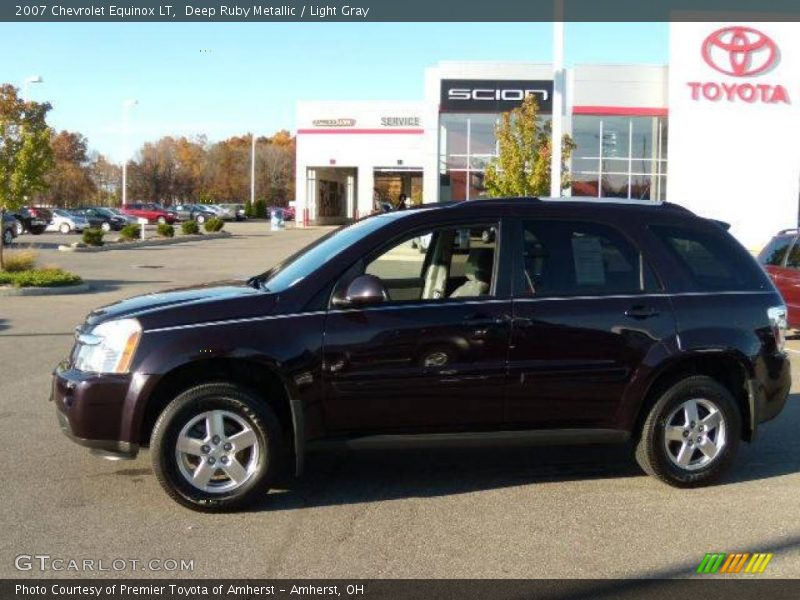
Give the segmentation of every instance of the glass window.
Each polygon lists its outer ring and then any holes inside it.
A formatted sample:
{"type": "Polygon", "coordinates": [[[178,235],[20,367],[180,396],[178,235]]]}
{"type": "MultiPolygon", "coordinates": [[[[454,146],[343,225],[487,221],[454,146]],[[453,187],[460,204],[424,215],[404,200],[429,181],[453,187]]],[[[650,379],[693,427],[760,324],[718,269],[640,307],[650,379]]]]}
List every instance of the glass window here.
{"type": "Polygon", "coordinates": [[[791,249],[788,254],[786,261],[786,267],[793,269],[800,269],[800,247],[796,243],[791,249]]]}
{"type": "Polygon", "coordinates": [[[524,241],[523,246],[524,288],[529,295],[544,296],[600,295],[642,292],[645,287],[644,281],[655,281],[651,274],[643,275],[642,270],[643,261],[637,248],[613,228],[600,224],[566,221],[537,220],[523,222],[524,241]]]}
{"type": "Polygon", "coordinates": [[[697,289],[704,290],[737,290],[762,289],[765,285],[764,273],[755,264],[748,252],[722,231],[713,229],[701,230],[672,226],[652,225],[651,229],[662,241],[670,252],[685,269],[692,279],[697,289]]]}
{"type": "Polygon", "coordinates": [[[465,227],[453,227],[422,232],[393,246],[368,263],[364,272],[381,278],[392,301],[442,300],[452,298],[472,298],[490,295],[494,276],[494,261],[496,245],[496,224],[489,223],[465,227]]]}
{"type": "MultiPolygon", "coordinates": [[[[779,266],[783,265],[789,248],[794,240],[794,236],[780,236],[773,239],[761,252],[758,257],[759,261],[762,265],[779,266]]],[[[800,247],[794,245],[793,254],[800,254],[800,247]]]]}

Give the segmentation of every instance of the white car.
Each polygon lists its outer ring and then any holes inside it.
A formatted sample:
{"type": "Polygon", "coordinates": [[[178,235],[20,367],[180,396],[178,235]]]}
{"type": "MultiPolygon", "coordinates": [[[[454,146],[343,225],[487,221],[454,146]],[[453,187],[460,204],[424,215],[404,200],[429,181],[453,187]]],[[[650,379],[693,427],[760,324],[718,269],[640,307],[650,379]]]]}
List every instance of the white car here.
{"type": "Polygon", "coordinates": [[[225,220],[234,220],[236,217],[236,213],[228,207],[222,205],[216,204],[207,205],[207,208],[214,212],[218,218],[225,220]]]}
{"type": "Polygon", "coordinates": [[[64,234],[75,232],[81,232],[90,226],[88,220],[83,216],[75,214],[63,209],[56,209],[52,211],[52,218],[50,222],[46,227],[46,231],[57,232],[64,234]]]}

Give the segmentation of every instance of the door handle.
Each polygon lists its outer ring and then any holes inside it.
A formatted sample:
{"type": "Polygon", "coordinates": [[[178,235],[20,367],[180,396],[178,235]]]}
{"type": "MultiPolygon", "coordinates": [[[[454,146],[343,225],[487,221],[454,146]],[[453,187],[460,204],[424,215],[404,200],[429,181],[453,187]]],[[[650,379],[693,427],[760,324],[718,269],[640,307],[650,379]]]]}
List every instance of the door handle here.
{"type": "Polygon", "coordinates": [[[625,311],[625,315],[628,317],[641,320],[658,316],[660,312],[652,308],[641,305],[636,305],[625,311]]]}

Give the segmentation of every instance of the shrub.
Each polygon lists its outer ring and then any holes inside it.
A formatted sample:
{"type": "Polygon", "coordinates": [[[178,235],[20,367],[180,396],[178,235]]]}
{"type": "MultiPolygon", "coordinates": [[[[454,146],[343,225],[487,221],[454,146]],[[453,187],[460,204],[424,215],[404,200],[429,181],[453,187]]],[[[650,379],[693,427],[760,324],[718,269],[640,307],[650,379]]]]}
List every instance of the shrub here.
{"type": "Polygon", "coordinates": [[[86,245],[91,246],[102,246],[104,242],[103,243],[103,238],[105,233],[103,230],[95,228],[88,228],[83,231],[82,240],[86,245]]]}
{"type": "Polygon", "coordinates": [[[181,224],[181,230],[184,235],[192,235],[200,233],[199,225],[195,221],[191,220],[190,221],[186,221],[181,224]]]}
{"type": "Polygon", "coordinates": [[[120,231],[120,236],[122,240],[127,241],[137,240],[140,236],[140,226],[137,224],[128,224],[123,227],[120,231]]]}
{"type": "Polygon", "coordinates": [[[157,234],[162,237],[169,238],[174,237],[175,233],[174,227],[171,225],[166,223],[162,223],[157,225],[157,234]]]}
{"type": "Polygon", "coordinates": [[[245,208],[245,215],[249,218],[268,218],[267,209],[267,205],[266,200],[260,199],[252,203],[246,203],[245,208]]]}
{"type": "Polygon", "coordinates": [[[205,222],[204,227],[207,232],[217,232],[223,229],[224,225],[225,224],[223,220],[215,217],[210,219],[205,222]]]}
{"type": "Polygon", "coordinates": [[[5,257],[5,271],[9,273],[16,273],[30,270],[34,268],[38,257],[36,253],[31,251],[19,251],[8,253],[5,257]]]}
{"type": "Polygon", "coordinates": [[[74,274],[58,268],[43,268],[41,269],[34,269],[17,272],[0,271],[0,285],[11,285],[15,287],[54,287],[78,284],[83,280],[80,277],[74,274]]]}

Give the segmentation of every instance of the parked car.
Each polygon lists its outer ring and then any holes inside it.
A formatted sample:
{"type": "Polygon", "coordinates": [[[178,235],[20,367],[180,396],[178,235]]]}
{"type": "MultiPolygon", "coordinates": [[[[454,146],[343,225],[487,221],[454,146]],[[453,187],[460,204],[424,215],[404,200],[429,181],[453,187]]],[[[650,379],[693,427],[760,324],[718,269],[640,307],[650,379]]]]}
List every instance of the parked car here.
{"type": "Polygon", "coordinates": [[[76,209],[71,212],[84,216],[88,221],[91,228],[99,228],[106,232],[114,230],[119,231],[130,222],[128,218],[119,215],[104,207],[85,207],[76,209]]]}
{"type": "Polygon", "coordinates": [[[130,224],[138,224],[138,218],[132,215],[128,214],[124,212],[119,208],[113,207],[106,207],[105,210],[114,215],[124,220],[125,221],[125,225],[130,224]]]}
{"type": "Polygon", "coordinates": [[[52,217],[45,230],[50,231],[59,232],[63,234],[67,234],[73,232],[80,232],[90,227],[90,223],[85,216],[63,209],[54,209],[52,212],[52,217]]]}
{"type": "Polygon", "coordinates": [[[292,206],[279,206],[275,205],[267,207],[267,218],[271,217],[273,211],[278,210],[283,211],[283,217],[284,221],[295,221],[296,209],[292,206]]]}
{"type": "Polygon", "coordinates": [[[753,441],[760,424],[779,415],[790,391],[790,364],[783,346],[787,307],[769,279],[750,254],[720,225],[669,203],[521,199],[451,203],[372,216],[328,234],[272,269],[248,280],[180,289],[124,300],[93,311],[79,327],[73,352],[54,372],[52,398],[63,432],[79,443],[111,458],[132,457],[147,445],[158,481],[174,500],[197,511],[231,510],[261,500],[285,470],[300,474],[306,450],[338,440],[353,444],[526,440],[537,443],[633,443],[640,466],[655,478],[677,487],[696,487],[716,481],[732,465],[740,440],[753,441]],[[472,236],[468,254],[452,252],[458,236],[493,228],[498,233],[490,244],[472,236]],[[411,238],[431,235],[426,254],[409,251],[411,238]]]}
{"type": "Polygon", "coordinates": [[[18,230],[19,222],[12,214],[4,213],[2,219],[2,232],[4,245],[11,245],[18,234],[18,230]]]}
{"type": "Polygon", "coordinates": [[[168,210],[161,206],[153,203],[130,203],[122,206],[122,211],[137,218],[143,218],[147,219],[149,223],[164,223],[173,224],[177,219],[177,213],[168,210]]]}
{"type": "Polygon", "coordinates": [[[210,204],[208,205],[203,205],[214,213],[216,217],[225,220],[234,220],[236,217],[236,213],[232,210],[224,205],[218,204],[210,204]]]}
{"type": "Polygon", "coordinates": [[[204,205],[198,204],[182,204],[174,207],[176,213],[179,220],[193,220],[201,224],[207,220],[218,216],[215,212],[211,210],[204,205]]]}
{"type": "Polygon", "coordinates": [[[226,203],[218,205],[229,210],[233,214],[236,221],[242,221],[247,219],[246,212],[245,208],[243,204],[226,203]]]}
{"type": "Polygon", "coordinates": [[[50,209],[38,207],[23,207],[12,215],[17,219],[16,230],[16,234],[21,235],[24,231],[35,235],[39,235],[43,233],[52,217],[52,213],[50,209]]]}
{"type": "Polygon", "coordinates": [[[781,294],[788,308],[788,326],[793,329],[800,329],[800,244],[798,240],[800,233],[799,229],[786,229],[777,233],[759,254],[758,259],[781,294]]]}

